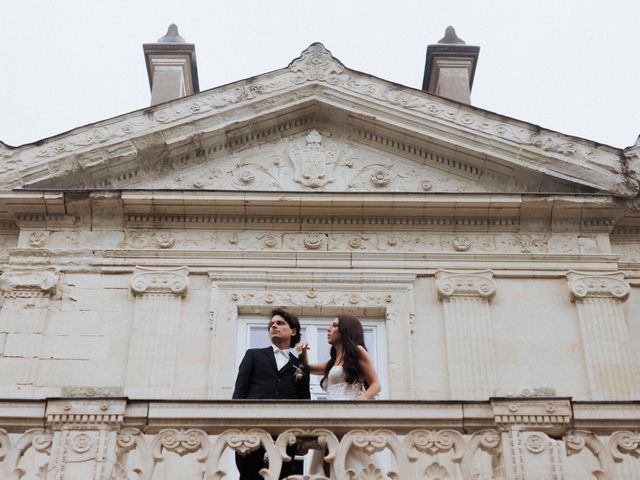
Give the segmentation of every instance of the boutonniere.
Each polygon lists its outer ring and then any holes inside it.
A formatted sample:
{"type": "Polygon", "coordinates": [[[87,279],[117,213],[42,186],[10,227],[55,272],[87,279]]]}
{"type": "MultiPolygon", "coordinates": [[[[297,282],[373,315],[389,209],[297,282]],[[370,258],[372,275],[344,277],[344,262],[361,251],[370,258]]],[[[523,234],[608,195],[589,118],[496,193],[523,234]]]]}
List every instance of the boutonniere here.
{"type": "Polygon", "coordinates": [[[294,377],[296,382],[302,380],[304,377],[304,373],[303,369],[298,366],[293,365],[294,371],[294,377]]]}

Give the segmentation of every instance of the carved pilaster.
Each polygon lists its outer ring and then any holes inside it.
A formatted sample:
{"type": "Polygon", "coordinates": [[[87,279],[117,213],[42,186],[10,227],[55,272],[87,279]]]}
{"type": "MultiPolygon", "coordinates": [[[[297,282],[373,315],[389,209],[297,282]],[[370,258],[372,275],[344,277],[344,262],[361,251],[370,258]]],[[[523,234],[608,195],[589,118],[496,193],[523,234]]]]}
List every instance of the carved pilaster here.
{"type": "Polygon", "coordinates": [[[131,281],[131,289],[135,296],[134,316],[131,334],[125,384],[125,395],[138,397],[153,396],[166,397],[172,395],[179,333],[179,323],[182,297],[186,295],[189,283],[187,267],[164,269],[152,269],[137,267],[131,281]]]}
{"type": "Polygon", "coordinates": [[[494,394],[497,385],[493,339],[489,311],[489,302],[495,295],[496,285],[492,278],[492,271],[472,272],[456,272],[440,270],[436,272],[436,283],[438,294],[444,305],[448,368],[451,398],[460,399],[486,399],[494,394]]]}
{"type": "Polygon", "coordinates": [[[46,413],[47,428],[53,432],[53,442],[48,472],[46,480],[57,480],[69,478],[80,478],[90,480],[111,480],[116,459],[116,449],[117,431],[122,425],[127,400],[57,400],[48,402],[46,413]]]}
{"type": "Polygon", "coordinates": [[[620,272],[608,274],[589,274],[571,271],[567,274],[568,284],[572,302],[576,305],[581,336],[583,345],[590,392],[593,400],[624,400],[637,398],[639,390],[634,377],[634,363],[627,330],[623,303],[629,296],[630,288],[624,279],[624,274],[620,272]]]}
{"type": "Polygon", "coordinates": [[[569,477],[565,476],[565,462],[566,454],[564,442],[552,439],[543,432],[529,431],[522,431],[515,427],[510,430],[502,433],[502,442],[504,466],[504,478],[513,480],[536,479],[560,480],[569,477]]]}
{"type": "MultiPolygon", "coordinates": [[[[19,353],[21,365],[20,374],[17,383],[22,384],[20,391],[22,395],[29,395],[28,391],[34,383],[37,373],[39,358],[42,348],[43,336],[47,326],[48,311],[51,297],[55,294],[59,279],[58,273],[52,268],[28,270],[9,270],[0,275],[0,287],[4,294],[4,300],[0,314],[0,331],[9,332],[7,338],[13,346],[14,352],[19,353]]],[[[16,381],[4,388],[16,388],[16,381]]],[[[4,383],[0,374],[0,384],[4,383]]]]}

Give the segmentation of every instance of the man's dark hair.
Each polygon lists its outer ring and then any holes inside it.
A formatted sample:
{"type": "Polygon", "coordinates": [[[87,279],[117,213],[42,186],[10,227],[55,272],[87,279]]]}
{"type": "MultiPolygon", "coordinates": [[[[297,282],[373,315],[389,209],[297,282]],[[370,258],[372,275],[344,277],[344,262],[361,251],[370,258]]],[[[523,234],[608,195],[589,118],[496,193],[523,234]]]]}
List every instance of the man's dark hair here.
{"type": "Polygon", "coordinates": [[[294,347],[298,343],[300,342],[301,338],[300,323],[298,317],[282,309],[278,308],[279,309],[274,309],[271,313],[271,318],[277,315],[283,318],[288,324],[290,328],[296,330],[296,334],[291,338],[290,347],[294,347]]]}

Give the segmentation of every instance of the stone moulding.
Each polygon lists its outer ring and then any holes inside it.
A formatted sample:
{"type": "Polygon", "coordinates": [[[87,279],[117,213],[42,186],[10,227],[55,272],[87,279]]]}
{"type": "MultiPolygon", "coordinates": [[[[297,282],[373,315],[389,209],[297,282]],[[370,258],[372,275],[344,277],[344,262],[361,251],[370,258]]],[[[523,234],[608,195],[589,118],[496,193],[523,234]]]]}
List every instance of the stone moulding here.
{"type": "Polygon", "coordinates": [[[3,478],[44,478],[47,473],[56,478],[65,478],[75,472],[79,478],[98,478],[99,472],[110,472],[109,478],[120,480],[137,477],[149,480],[155,476],[154,470],[162,463],[165,471],[184,472],[186,477],[224,479],[228,466],[222,461],[224,450],[245,454],[263,446],[274,461],[262,474],[264,478],[276,480],[283,461],[287,461],[286,446],[299,443],[314,449],[321,449],[331,469],[329,477],[314,475],[297,479],[396,478],[455,478],[473,480],[480,472],[487,478],[514,480],[521,478],[586,478],[584,471],[599,479],[615,479],[623,472],[631,472],[630,478],[636,478],[640,468],[640,438],[636,402],[572,402],[569,398],[530,399],[496,398],[480,402],[429,402],[425,401],[331,402],[289,401],[286,408],[276,408],[281,402],[225,401],[177,402],[63,398],[34,401],[0,400],[0,473],[3,478]],[[379,463],[355,465],[349,459],[356,450],[366,455],[386,451],[392,461],[390,465],[379,463]],[[593,428],[585,428],[585,422],[595,422],[593,428]]]}
{"type": "Polygon", "coordinates": [[[495,296],[496,290],[496,283],[492,278],[494,273],[490,270],[471,272],[466,272],[442,270],[435,271],[438,294],[439,298],[445,298],[458,296],[465,297],[481,297],[490,300],[495,296]]]}
{"type": "Polygon", "coordinates": [[[630,292],[630,285],[625,281],[623,272],[594,273],[589,273],[570,271],[567,275],[572,302],[588,298],[607,298],[625,301],[628,299],[630,292]]]}
{"type": "Polygon", "coordinates": [[[543,173],[553,171],[556,177],[609,191],[614,195],[629,198],[635,197],[639,189],[637,178],[627,172],[638,172],[638,157],[633,149],[625,151],[609,147],[599,146],[592,142],[567,136],[434,96],[418,90],[404,87],[347,69],[319,44],[313,44],[286,68],[168,103],[81,128],[49,140],[38,146],[25,146],[12,150],[3,148],[4,167],[0,172],[0,184],[8,188],[20,187],[27,183],[42,182],[47,179],[81,175],[105,166],[114,161],[129,162],[135,158],[173,148],[171,138],[176,135],[182,144],[192,141],[197,142],[210,131],[222,128],[226,122],[246,118],[246,106],[273,110],[273,102],[279,97],[295,96],[296,91],[305,98],[304,88],[320,86],[322,98],[340,101],[332,92],[351,95],[351,101],[371,106],[393,117],[412,115],[435,138],[451,137],[452,129],[459,142],[472,149],[483,149],[496,160],[508,159],[527,169],[543,173]],[[182,131],[187,123],[192,123],[193,131],[185,135],[182,131]],[[224,111],[225,119],[215,117],[224,111]],[[481,145],[490,141],[491,149],[481,145]],[[539,160],[540,156],[545,157],[544,165],[539,160]]]}
{"type": "Polygon", "coordinates": [[[43,297],[50,296],[55,294],[59,279],[58,270],[51,268],[45,269],[21,270],[6,270],[0,277],[0,289],[5,292],[5,297],[11,298],[39,296],[43,297]]]}
{"type": "Polygon", "coordinates": [[[186,295],[189,284],[189,270],[187,267],[171,268],[156,268],[136,267],[135,271],[132,277],[130,285],[132,292],[137,295],[156,293],[163,294],[173,294],[182,296],[186,295]]]}

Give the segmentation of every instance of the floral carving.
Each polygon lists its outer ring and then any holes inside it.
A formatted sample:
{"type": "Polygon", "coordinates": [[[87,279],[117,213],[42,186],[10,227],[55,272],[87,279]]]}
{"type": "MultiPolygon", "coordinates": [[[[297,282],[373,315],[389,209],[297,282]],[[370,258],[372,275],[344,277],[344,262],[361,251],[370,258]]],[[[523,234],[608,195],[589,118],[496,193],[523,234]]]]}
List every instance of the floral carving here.
{"type": "Polygon", "coordinates": [[[437,463],[432,463],[424,472],[424,476],[425,480],[451,480],[449,474],[445,468],[441,465],[437,463]]]}
{"type": "Polygon", "coordinates": [[[311,250],[316,250],[321,248],[325,236],[313,233],[312,233],[308,234],[304,237],[303,243],[305,248],[311,250]]]}
{"type": "Polygon", "coordinates": [[[84,433],[79,433],[72,438],[70,442],[71,447],[75,452],[80,453],[84,453],[88,451],[92,448],[93,444],[93,440],[88,434],[84,433]]]}
{"type": "Polygon", "coordinates": [[[547,437],[541,434],[535,433],[530,433],[526,438],[525,443],[526,449],[533,453],[540,453],[544,451],[547,447],[548,441],[547,437]]]}
{"type": "Polygon", "coordinates": [[[293,72],[299,76],[296,81],[300,83],[307,80],[314,80],[327,81],[334,75],[341,74],[344,70],[344,66],[332,56],[330,52],[320,43],[314,43],[302,52],[301,56],[293,61],[288,68],[293,72]]]}
{"type": "Polygon", "coordinates": [[[405,439],[405,447],[410,458],[414,460],[418,458],[416,452],[426,453],[432,456],[441,453],[453,450],[454,454],[452,460],[456,462],[460,462],[464,453],[466,445],[461,434],[453,430],[443,430],[439,431],[425,430],[414,430],[407,435],[405,439]]]}
{"type": "Polygon", "coordinates": [[[46,244],[48,237],[47,233],[40,231],[36,232],[32,232],[29,236],[29,245],[35,248],[39,248],[44,246],[46,244]]]}
{"type": "Polygon", "coordinates": [[[191,453],[198,452],[198,461],[202,462],[206,460],[209,454],[209,441],[207,435],[204,431],[195,429],[182,430],[172,429],[168,429],[162,431],[155,436],[152,447],[153,457],[158,461],[163,461],[163,450],[174,452],[181,456],[191,453]]]}
{"type": "Polygon", "coordinates": [[[348,480],[386,480],[384,474],[382,470],[373,464],[369,464],[357,472],[352,469],[347,470],[346,475],[348,480]]]}
{"type": "Polygon", "coordinates": [[[373,185],[380,187],[385,186],[389,183],[391,179],[391,175],[389,169],[384,167],[378,167],[380,168],[375,168],[372,172],[370,176],[370,180],[373,185]]]}
{"type": "Polygon", "coordinates": [[[456,251],[463,252],[469,250],[472,244],[472,242],[470,238],[466,236],[459,236],[453,239],[453,246],[456,251]]]}
{"type": "Polygon", "coordinates": [[[159,232],[157,235],[156,240],[159,247],[165,249],[173,247],[175,244],[175,238],[171,233],[167,232],[159,232]]]}
{"type": "Polygon", "coordinates": [[[266,248],[273,248],[277,246],[278,244],[278,239],[276,236],[272,235],[268,235],[263,238],[263,242],[266,248]]]}
{"type": "Polygon", "coordinates": [[[362,238],[360,237],[351,237],[348,242],[349,246],[353,249],[358,249],[362,247],[362,238]]]}

